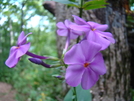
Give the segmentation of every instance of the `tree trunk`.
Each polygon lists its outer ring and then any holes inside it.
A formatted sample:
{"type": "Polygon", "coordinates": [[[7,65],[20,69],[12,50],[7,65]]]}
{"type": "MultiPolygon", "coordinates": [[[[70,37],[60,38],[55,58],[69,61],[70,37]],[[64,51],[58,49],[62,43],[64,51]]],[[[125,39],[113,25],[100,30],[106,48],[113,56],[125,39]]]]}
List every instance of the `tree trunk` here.
{"type": "MultiPolygon", "coordinates": [[[[125,25],[126,21],[125,13],[124,9],[119,1],[119,0],[109,0],[110,4],[105,8],[101,9],[86,11],[83,12],[83,19],[87,20],[88,21],[94,21],[98,23],[107,24],[109,25],[109,27],[108,31],[112,33],[116,41],[116,43],[115,44],[111,44],[109,48],[102,52],[104,57],[105,63],[107,67],[107,72],[105,75],[101,76],[99,80],[95,86],[90,90],[92,94],[93,100],[91,101],[130,101],[130,70],[130,62],[129,60],[130,56],[130,52],[128,48],[127,37],[126,29],[125,25]]],[[[57,22],[66,20],[67,19],[73,20],[72,14],[73,15],[79,15],[79,10],[75,8],[69,7],[71,8],[68,8],[64,5],[57,3],[56,6],[56,18],[57,22]]],[[[60,56],[64,47],[65,38],[58,36],[57,37],[58,43],[57,41],[58,52],[59,56],[60,56]]]]}

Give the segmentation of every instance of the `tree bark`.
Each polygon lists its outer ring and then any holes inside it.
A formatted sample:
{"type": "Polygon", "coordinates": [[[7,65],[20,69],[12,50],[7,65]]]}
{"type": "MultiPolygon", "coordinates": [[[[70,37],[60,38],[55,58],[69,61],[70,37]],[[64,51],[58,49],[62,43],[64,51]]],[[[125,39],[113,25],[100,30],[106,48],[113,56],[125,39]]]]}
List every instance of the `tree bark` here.
{"type": "MultiPolygon", "coordinates": [[[[105,63],[107,67],[107,72],[105,75],[101,76],[99,80],[95,86],[90,90],[92,94],[93,100],[91,101],[130,101],[130,70],[130,52],[128,46],[127,39],[126,26],[125,28],[126,18],[125,11],[124,9],[118,0],[115,3],[115,0],[109,0],[109,4],[110,3],[106,8],[94,10],[86,11],[83,12],[83,16],[81,17],[87,21],[94,21],[98,23],[104,24],[108,24],[109,25],[109,29],[107,31],[111,32],[113,35],[116,41],[116,43],[115,44],[111,44],[109,48],[102,52],[104,57],[105,63]]],[[[66,20],[67,19],[73,20],[72,14],[73,15],[79,15],[79,10],[75,8],[72,7],[68,8],[67,6],[57,3],[56,6],[56,18],[57,22],[66,20]]],[[[58,52],[59,56],[60,56],[64,47],[65,38],[63,37],[57,36],[57,44],[58,52]]]]}

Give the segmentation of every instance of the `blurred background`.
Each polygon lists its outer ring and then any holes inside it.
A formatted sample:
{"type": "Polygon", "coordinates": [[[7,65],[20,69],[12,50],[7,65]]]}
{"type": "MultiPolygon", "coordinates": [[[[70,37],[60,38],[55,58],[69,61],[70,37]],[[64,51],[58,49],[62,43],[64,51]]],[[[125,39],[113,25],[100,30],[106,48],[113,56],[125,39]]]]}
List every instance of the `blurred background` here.
{"type": "Polygon", "coordinates": [[[34,34],[28,36],[28,42],[31,42],[31,47],[29,51],[39,55],[44,55],[57,56],[56,41],[56,28],[55,24],[56,24],[55,18],[53,15],[43,8],[43,4],[44,0],[0,0],[0,82],[11,84],[14,90],[15,88],[16,92],[16,93],[15,97],[16,101],[57,101],[57,99],[62,99],[61,88],[62,90],[62,81],[58,80],[51,76],[54,74],[58,74],[60,70],[56,69],[47,69],[41,66],[39,66],[28,61],[28,56],[23,56],[20,61],[15,68],[10,69],[5,65],[5,61],[8,57],[10,48],[11,46],[16,45],[17,38],[21,31],[24,31],[26,35],[27,34],[31,32],[34,34]]]}

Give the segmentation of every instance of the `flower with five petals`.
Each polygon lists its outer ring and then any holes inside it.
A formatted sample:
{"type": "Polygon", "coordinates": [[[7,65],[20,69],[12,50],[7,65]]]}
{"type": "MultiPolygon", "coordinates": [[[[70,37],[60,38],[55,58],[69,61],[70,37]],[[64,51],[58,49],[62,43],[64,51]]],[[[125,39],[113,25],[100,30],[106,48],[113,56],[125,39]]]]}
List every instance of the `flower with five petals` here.
{"type": "Polygon", "coordinates": [[[106,69],[102,55],[99,51],[100,51],[101,47],[100,45],[91,41],[92,42],[88,42],[87,40],[85,40],[75,45],[67,52],[66,53],[64,59],[65,64],[69,65],[68,66],[66,70],[65,79],[67,84],[68,84],[73,87],[75,87],[81,84],[82,88],[86,90],[91,88],[98,80],[100,75],[102,75],[106,73],[106,69]]]}

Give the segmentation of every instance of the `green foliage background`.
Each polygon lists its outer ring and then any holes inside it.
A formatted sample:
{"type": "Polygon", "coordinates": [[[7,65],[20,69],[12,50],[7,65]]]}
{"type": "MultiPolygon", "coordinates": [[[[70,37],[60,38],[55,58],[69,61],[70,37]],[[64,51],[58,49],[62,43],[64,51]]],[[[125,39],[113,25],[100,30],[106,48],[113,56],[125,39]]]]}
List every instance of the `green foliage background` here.
{"type": "Polygon", "coordinates": [[[0,16],[1,21],[0,32],[0,82],[6,82],[13,85],[13,86],[17,92],[17,93],[16,97],[17,101],[58,101],[55,99],[60,98],[62,98],[61,90],[62,88],[62,81],[56,79],[56,78],[52,77],[53,74],[57,74],[60,72],[58,69],[52,68],[54,69],[49,69],[33,64],[29,61],[28,60],[28,56],[23,56],[20,61],[17,65],[16,67],[11,69],[6,66],[4,62],[8,58],[9,52],[11,46],[16,45],[16,41],[18,36],[22,30],[27,34],[30,32],[34,33],[28,37],[28,42],[31,42],[31,47],[29,51],[39,55],[46,55],[57,56],[56,41],[55,31],[56,31],[55,21],[55,17],[54,17],[48,12],[43,8],[42,4],[45,0],[1,0],[0,3],[0,16]],[[32,27],[29,23],[34,16],[39,16],[40,20],[36,27],[32,27]]]}

